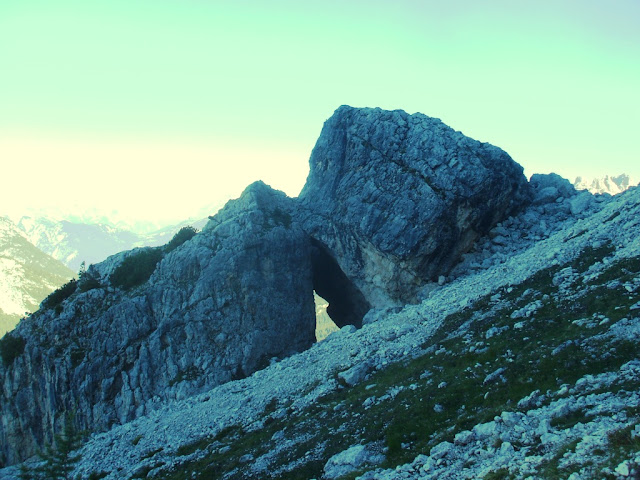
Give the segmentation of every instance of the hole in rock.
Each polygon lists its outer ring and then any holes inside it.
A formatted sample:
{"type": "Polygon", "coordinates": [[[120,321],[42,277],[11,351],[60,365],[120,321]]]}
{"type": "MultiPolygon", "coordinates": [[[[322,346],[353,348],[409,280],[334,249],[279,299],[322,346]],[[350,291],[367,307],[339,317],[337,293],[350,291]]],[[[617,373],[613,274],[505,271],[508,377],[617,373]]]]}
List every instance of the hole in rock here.
{"type": "Polygon", "coordinates": [[[338,330],[338,328],[327,313],[327,309],[329,304],[325,299],[321,297],[314,291],[315,313],[316,311],[316,327],[315,331],[316,341],[320,341],[327,337],[331,333],[338,330]]]}
{"type": "Polygon", "coordinates": [[[338,328],[348,325],[354,325],[359,329],[362,325],[362,319],[371,307],[360,290],[356,287],[342,270],[337,262],[320,242],[312,240],[312,249],[313,287],[316,294],[327,302],[326,313],[338,328]]]}

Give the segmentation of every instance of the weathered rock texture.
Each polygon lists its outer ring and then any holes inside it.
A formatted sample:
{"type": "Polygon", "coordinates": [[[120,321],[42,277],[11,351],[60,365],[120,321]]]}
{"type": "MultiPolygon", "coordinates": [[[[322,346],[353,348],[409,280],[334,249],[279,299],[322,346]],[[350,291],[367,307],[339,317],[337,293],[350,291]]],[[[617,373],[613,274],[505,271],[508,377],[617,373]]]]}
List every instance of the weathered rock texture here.
{"type": "Polygon", "coordinates": [[[291,199],[259,182],[249,186],[240,198],[229,203],[200,233],[173,251],[165,250],[149,279],[127,291],[114,284],[112,274],[131,257],[140,259],[142,249],[117,254],[98,265],[91,266],[79,289],[56,308],[43,308],[18,326],[13,335],[25,339],[25,349],[0,368],[0,453],[3,463],[15,462],[31,454],[53,437],[66,410],[75,409],[81,427],[99,431],[140,416],[163,401],[184,397],[256,371],[272,359],[307,349],[315,340],[314,290],[329,302],[328,312],[338,325],[359,325],[369,309],[412,301],[419,286],[448,271],[477,238],[529,200],[530,192],[521,170],[501,149],[471,140],[434,119],[419,114],[341,107],[326,124],[311,157],[311,173],[300,199],[291,199]],[[93,279],[92,289],[87,288],[88,279],[93,279]]]}
{"type": "Polygon", "coordinates": [[[43,441],[51,441],[53,426],[61,421],[60,413],[74,407],[82,429],[105,430],[113,424],[126,422],[148,411],[155,403],[196,393],[204,388],[247,375],[268,364],[271,357],[282,357],[308,348],[314,341],[315,314],[308,237],[291,220],[292,200],[260,183],[250,186],[239,199],[228,204],[201,233],[164,257],[147,283],[126,292],[109,286],[109,275],[122,260],[137,251],[119,255],[88,269],[105,287],[76,294],[63,303],[63,311],[58,315],[52,310],[43,311],[22,322],[14,334],[27,339],[25,352],[2,372],[0,442],[5,462],[13,462],[32,453],[43,441]]]}
{"type": "MultiPolygon", "coordinates": [[[[351,289],[361,293],[363,307],[356,305],[357,317],[370,306],[377,307],[414,301],[417,289],[424,283],[448,272],[479,236],[489,231],[497,222],[521,209],[529,201],[530,190],[521,168],[500,148],[468,138],[437,120],[421,114],[410,115],[402,111],[386,111],[378,109],[357,109],[342,105],[325,124],[310,159],[310,173],[301,195],[307,214],[303,221],[305,228],[316,241],[316,249],[328,252],[351,282],[351,289]]],[[[331,303],[331,296],[318,292],[331,303]]]]}

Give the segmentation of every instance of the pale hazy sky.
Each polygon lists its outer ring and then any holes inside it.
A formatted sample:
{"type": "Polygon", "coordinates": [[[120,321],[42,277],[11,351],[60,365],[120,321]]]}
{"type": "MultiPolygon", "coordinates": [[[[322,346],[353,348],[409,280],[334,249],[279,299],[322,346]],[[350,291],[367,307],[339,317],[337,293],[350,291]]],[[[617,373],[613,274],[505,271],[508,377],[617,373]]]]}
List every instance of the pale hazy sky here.
{"type": "Polygon", "coordinates": [[[638,147],[640,120],[640,2],[636,0],[439,1],[399,0],[229,0],[1,0],[0,5],[0,156],[1,162],[0,213],[17,213],[29,207],[92,208],[151,220],[189,218],[200,206],[238,195],[247,184],[258,179],[296,196],[308,173],[308,157],[325,119],[341,104],[417,111],[433,116],[468,135],[502,147],[530,173],[554,171],[573,180],[576,175],[596,176],[626,172],[640,178],[638,147]]]}

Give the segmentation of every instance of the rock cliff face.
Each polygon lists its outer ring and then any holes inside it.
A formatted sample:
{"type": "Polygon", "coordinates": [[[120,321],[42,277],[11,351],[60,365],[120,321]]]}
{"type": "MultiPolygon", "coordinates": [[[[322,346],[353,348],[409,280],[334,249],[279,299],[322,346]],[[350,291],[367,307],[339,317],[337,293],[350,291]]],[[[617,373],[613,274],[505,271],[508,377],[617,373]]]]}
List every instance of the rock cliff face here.
{"type": "Polygon", "coordinates": [[[293,200],[261,183],[250,185],[239,199],[231,203],[195,237],[175,250],[165,255],[146,284],[126,291],[111,286],[110,276],[125,258],[150,249],[140,249],[115,256],[101,264],[90,267],[88,273],[102,285],[85,292],[78,291],[62,304],[62,312],[46,309],[22,322],[14,334],[26,339],[25,351],[3,370],[0,431],[5,461],[13,462],[34,452],[38,445],[51,440],[52,431],[60,420],[59,413],[75,407],[82,428],[102,431],[114,424],[129,421],[165,400],[185,397],[208,387],[245,376],[268,364],[271,357],[282,357],[308,348],[314,341],[315,318],[309,240],[299,227],[291,221],[293,200]]]}
{"type": "Polygon", "coordinates": [[[414,300],[418,287],[448,272],[479,236],[530,201],[531,192],[520,168],[501,149],[471,140],[434,119],[419,114],[341,107],[326,124],[311,157],[311,173],[300,199],[291,199],[259,182],[249,186],[239,199],[230,202],[195,236],[175,249],[138,249],[116,255],[90,268],[78,288],[54,306],[46,303],[11,334],[24,340],[24,349],[14,351],[0,368],[0,452],[3,463],[15,463],[51,440],[66,410],[75,409],[81,427],[99,431],[133,419],[169,400],[183,398],[259,370],[274,357],[282,357],[307,349],[315,340],[314,290],[329,302],[328,312],[337,325],[360,325],[368,310],[414,300]],[[115,280],[125,267],[135,274],[142,264],[149,274],[130,285],[115,280]]]}
{"type": "MultiPolygon", "coordinates": [[[[362,293],[360,314],[368,308],[415,301],[415,292],[425,282],[447,273],[480,235],[484,234],[502,219],[518,211],[529,201],[530,191],[521,167],[499,148],[473,140],[445,125],[439,120],[420,114],[410,115],[402,111],[385,111],[378,109],[359,109],[343,106],[326,122],[310,158],[310,173],[300,197],[309,215],[303,220],[305,229],[317,240],[317,249],[329,252],[352,283],[352,288],[362,293]]],[[[331,303],[331,294],[319,293],[331,303]]]]}

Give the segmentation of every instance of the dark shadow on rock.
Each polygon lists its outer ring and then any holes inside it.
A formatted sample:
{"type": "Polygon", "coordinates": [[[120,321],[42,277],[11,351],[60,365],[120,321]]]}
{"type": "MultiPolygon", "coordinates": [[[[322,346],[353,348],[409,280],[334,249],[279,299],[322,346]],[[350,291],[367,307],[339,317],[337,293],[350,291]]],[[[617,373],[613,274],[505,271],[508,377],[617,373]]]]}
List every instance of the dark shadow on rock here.
{"type": "Polygon", "coordinates": [[[371,307],[360,290],[349,280],[336,261],[322,243],[312,238],[311,256],[312,254],[313,282],[314,290],[323,298],[329,302],[327,312],[335,324],[340,328],[346,325],[353,325],[360,329],[362,325],[362,319],[371,307]]]}

